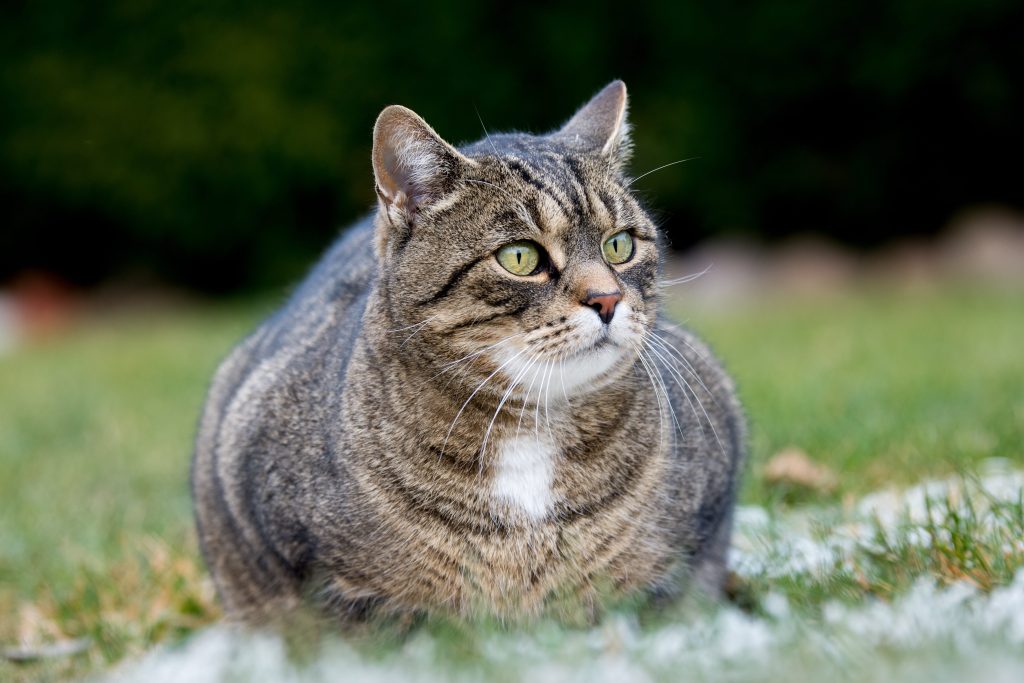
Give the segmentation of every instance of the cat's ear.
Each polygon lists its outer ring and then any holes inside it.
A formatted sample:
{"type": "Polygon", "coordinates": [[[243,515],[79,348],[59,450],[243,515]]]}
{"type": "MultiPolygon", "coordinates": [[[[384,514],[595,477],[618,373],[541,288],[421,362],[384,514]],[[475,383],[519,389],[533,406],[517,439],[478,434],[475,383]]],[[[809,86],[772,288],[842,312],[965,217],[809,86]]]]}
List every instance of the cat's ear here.
{"type": "Polygon", "coordinates": [[[620,168],[628,163],[631,152],[631,143],[627,118],[628,100],[625,84],[620,80],[615,80],[606,86],[586,104],[557,132],[555,136],[592,153],[596,153],[606,157],[616,166],[620,168]]]}
{"type": "Polygon", "coordinates": [[[389,217],[395,210],[411,223],[416,214],[451,191],[458,180],[474,163],[441,138],[421,117],[405,107],[393,105],[385,108],[378,117],[374,128],[372,160],[378,197],[389,217]]]}

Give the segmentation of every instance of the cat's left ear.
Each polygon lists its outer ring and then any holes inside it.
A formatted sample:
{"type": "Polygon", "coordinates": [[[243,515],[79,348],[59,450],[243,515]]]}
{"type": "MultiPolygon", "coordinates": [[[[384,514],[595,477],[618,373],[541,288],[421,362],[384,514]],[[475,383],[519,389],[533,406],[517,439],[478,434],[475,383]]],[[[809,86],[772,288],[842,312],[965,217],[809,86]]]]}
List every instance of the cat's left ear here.
{"type": "Polygon", "coordinates": [[[609,159],[612,164],[620,169],[628,163],[632,149],[627,118],[628,100],[625,84],[620,80],[615,80],[606,86],[575,114],[554,136],[592,153],[596,153],[609,159]]]}
{"type": "Polygon", "coordinates": [[[377,193],[382,205],[381,209],[389,214],[397,212],[411,225],[416,214],[452,191],[458,181],[475,163],[446,142],[416,113],[399,105],[385,107],[378,118],[374,127],[372,158],[377,193]]]}

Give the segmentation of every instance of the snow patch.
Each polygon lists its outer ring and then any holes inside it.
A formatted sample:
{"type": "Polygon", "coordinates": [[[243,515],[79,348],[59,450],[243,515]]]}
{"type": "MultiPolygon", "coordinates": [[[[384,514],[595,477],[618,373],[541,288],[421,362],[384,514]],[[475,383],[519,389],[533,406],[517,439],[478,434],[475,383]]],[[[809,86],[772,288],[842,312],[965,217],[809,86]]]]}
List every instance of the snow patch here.
{"type": "MultiPolygon", "coordinates": [[[[473,645],[478,655],[470,665],[445,663],[445,645],[429,632],[419,632],[389,656],[369,656],[339,638],[326,643],[313,661],[293,662],[279,636],[222,626],[210,627],[179,646],[164,646],[137,661],[124,664],[104,679],[113,683],[189,681],[199,683],[231,681],[315,683],[331,681],[476,681],[485,679],[547,681],[677,681],[744,681],[897,680],[903,683],[983,680],[987,683],[1017,683],[1024,668],[1024,571],[1021,567],[1010,583],[986,594],[964,581],[943,587],[924,576],[893,601],[866,600],[858,604],[826,603],[817,616],[806,616],[779,593],[763,595],[758,614],[748,614],[730,605],[655,628],[641,626],[633,615],[615,614],[593,629],[572,630],[544,624],[530,632],[497,630],[479,635],[473,645]]],[[[738,509],[733,568],[742,575],[773,578],[833,570],[854,552],[870,549],[874,530],[908,534],[906,542],[925,542],[927,536],[913,537],[914,524],[925,524],[936,509],[925,500],[955,502],[969,496],[984,521],[986,505],[1018,501],[1024,488],[1024,475],[995,462],[977,479],[928,482],[902,492],[876,493],[861,500],[846,517],[838,509],[774,516],[759,506],[738,509]]]]}

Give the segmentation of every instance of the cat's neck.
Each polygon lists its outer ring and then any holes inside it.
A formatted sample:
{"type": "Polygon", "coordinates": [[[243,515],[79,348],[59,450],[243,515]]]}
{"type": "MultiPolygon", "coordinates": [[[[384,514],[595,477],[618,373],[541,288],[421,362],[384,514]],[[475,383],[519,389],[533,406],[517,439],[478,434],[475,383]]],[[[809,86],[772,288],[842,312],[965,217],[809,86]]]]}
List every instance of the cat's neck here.
{"type": "Polygon", "coordinates": [[[488,370],[476,369],[472,379],[438,372],[439,362],[425,362],[422,352],[403,334],[387,334],[379,309],[371,307],[368,317],[349,372],[348,406],[350,422],[363,424],[351,445],[361,452],[380,452],[386,464],[409,490],[437,490],[438,482],[448,482],[445,496],[429,504],[442,506],[445,499],[458,500],[457,504],[475,523],[488,524],[492,516],[534,523],[567,506],[587,507],[589,499],[614,492],[623,472],[631,472],[635,442],[657,444],[660,424],[642,419],[643,415],[658,414],[658,403],[642,370],[627,366],[612,381],[584,390],[562,385],[556,364],[551,364],[518,391],[508,391],[515,379],[496,371],[496,363],[487,364],[488,370]]]}
{"type": "Polygon", "coordinates": [[[569,364],[553,361],[547,364],[538,362],[528,373],[515,373],[497,359],[475,354],[454,354],[452,359],[439,360],[431,356],[431,346],[418,344],[420,332],[388,317],[383,289],[378,285],[369,302],[363,324],[362,342],[366,347],[369,368],[377,374],[385,397],[402,413],[431,417],[428,423],[420,426],[416,431],[440,434],[446,454],[460,452],[467,456],[481,447],[487,450],[512,436],[516,438],[531,434],[537,439],[565,443],[577,437],[581,425],[591,425],[595,429],[608,422],[608,415],[637,400],[638,395],[652,393],[645,371],[635,361],[622,363],[618,372],[586,384],[574,383],[569,364]]]}

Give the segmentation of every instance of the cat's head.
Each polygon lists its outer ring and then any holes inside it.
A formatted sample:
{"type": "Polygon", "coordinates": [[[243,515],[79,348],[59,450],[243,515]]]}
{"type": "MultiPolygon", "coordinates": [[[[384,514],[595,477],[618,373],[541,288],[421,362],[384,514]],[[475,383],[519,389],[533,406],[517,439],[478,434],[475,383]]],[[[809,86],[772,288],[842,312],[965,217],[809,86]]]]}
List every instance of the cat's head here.
{"type": "Polygon", "coordinates": [[[380,265],[379,286],[392,330],[402,340],[407,352],[440,371],[456,368],[471,378],[501,372],[504,381],[490,382],[494,391],[518,384],[521,393],[538,381],[555,384],[555,393],[581,394],[630,370],[645,336],[655,321],[659,261],[658,234],[654,223],[629,191],[629,180],[624,173],[630,150],[625,85],[618,81],[609,84],[557,131],[545,135],[497,134],[458,149],[447,143],[418,115],[398,105],[385,108],[374,129],[373,161],[379,205],[375,244],[380,265]]]}

